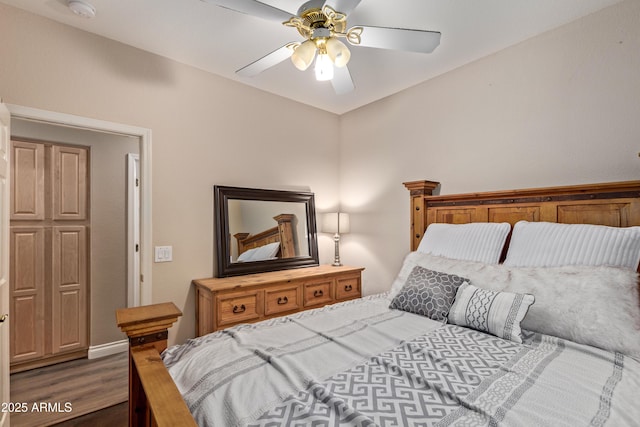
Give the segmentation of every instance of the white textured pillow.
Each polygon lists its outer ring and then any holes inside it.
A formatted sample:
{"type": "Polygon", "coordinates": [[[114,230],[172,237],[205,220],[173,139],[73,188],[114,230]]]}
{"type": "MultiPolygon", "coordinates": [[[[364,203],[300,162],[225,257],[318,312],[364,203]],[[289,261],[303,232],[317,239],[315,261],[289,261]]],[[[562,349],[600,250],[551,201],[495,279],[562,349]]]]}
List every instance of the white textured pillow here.
{"type": "Polygon", "coordinates": [[[536,301],[522,323],[522,328],[621,353],[640,359],[640,311],[638,291],[638,274],[631,269],[603,266],[565,266],[544,268],[507,268],[511,276],[504,290],[511,292],[526,292],[535,295],[536,301]]]}
{"type": "Polygon", "coordinates": [[[275,242],[255,248],[258,249],[254,253],[251,258],[252,261],[264,260],[273,259],[277,254],[280,246],[280,242],[275,242]]]}
{"type": "Polygon", "coordinates": [[[514,227],[506,259],[504,264],[510,266],[529,267],[542,266],[589,265],[593,266],[604,265],[630,268],[636,270],[640,261],[640,227],[631,227],[623,228],[584,224],[564,224],[544,222],[535,222],[519,221],[514,227]]]}
{"type": "Polygon", "coordinates": [[[407,255],[390,293],[390,299],[402,287],[414,266],[418,265],[424,268],[465,277],[474,285],[486,289],[534,295],[535,301],[521,324],[522,328],[625,354],[640,359],[640,310],[636,272],[630,269],[604,266],[574,266],[522,268],[455,260],[413,252],[407,255]]]}
{"type": "Polygon", "coordinates": [[[251,259],[253,255],[257,250],[257,248],[253,248],[246,251],[240,254],[237,260],[239,262],[246,262],[251,261],[251,259]]]}
{"type": "Polygon", "coordinates": [[[279,242],[272,243],[255,248],[250,249],[242,253],[238,258],[237,262],[247,262],[265,260],[271,259],[275,258],[278,252],[280,244],[279,242]]]}
{"type": "Polygon", "coordinates": [[[433,223],[428,226],[422,239],[417,249],[418,252],[429,253],[433,255],[469,261],[475,261],[495,264],[499,262],[507,236],[511,228],[509,223],[479,223],[457,224],[433,223]]]}
{"type": "Polygon", "coordinates": [[[535,299],[533,295],[495,291],[479,288],[466,282],[458,288],[455,300],[448,314],[449,323],[467,327],[492,334],[498,337],[516,342],[522,343],[522,336],[521,323],[535,299]]]}

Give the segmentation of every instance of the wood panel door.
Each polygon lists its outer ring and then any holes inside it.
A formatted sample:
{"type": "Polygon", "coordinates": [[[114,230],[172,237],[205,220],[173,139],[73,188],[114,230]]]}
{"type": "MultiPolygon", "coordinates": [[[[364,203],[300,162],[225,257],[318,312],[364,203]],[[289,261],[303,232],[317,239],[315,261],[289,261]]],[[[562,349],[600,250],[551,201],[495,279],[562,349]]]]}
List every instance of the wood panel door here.
{"type": "Polygon", "coordinates": [[[53,163],[53,220],[85,220],[87,216],[87,151],[85,148],[53,145],[52,149],[53,163]]]}
{"type": "Polygon", "coordinates": [[[11,364],[41,358],[44,354],[45,293],[44,280],[45,270],[44,227],[13,227],[11,229],[11,243],[10,264],[12,273],[10,278],[11,288],[11,304],[12,322],[10,346],[11,352],[11,364]]]}
{"type": "Polygon", "coordinates": [[[45,167],[45,149],[44,144],[19,141],[12,142],[11,170],[12,186],[13,190],[11,196],[11,220],[44,220],[44,209],[45,198],[44,193],[45,167]]]}
{"type": "Polygon", "coordinates": [[[14,319],[11,329],[11,370],[17,371],[45,365],[50,362],[85,356],[88,347],[89,299],[89,235],[90,219],[88,202],[89,192],[88,160],[89,148],[33,141],[12,141],[13,165],[11,233],[11,308],[14,319]]]}
{"type": "MultiPolygon", "coordinates": [[[[10,351],[9,338],[10,332],[9,305],[9,273],[10,269],[9,256],[10,239],[9,234],[10,202],[9,171],[9,157],[10,113],[4,104],[0,103],[0,402],[11,402],[9,392],[9,367],[10,351]]],[[[9,427],[9,413],[2,411],[0,415],[0,427],[9,427]]]]}
{"type": "Polygon", "coordinates": [[[52,352],[57,353],[85,348],[87,344],[87,254],[86,226],[61,226],[53,228],[52,285],[52,325],[53,329],[52,352]]]}

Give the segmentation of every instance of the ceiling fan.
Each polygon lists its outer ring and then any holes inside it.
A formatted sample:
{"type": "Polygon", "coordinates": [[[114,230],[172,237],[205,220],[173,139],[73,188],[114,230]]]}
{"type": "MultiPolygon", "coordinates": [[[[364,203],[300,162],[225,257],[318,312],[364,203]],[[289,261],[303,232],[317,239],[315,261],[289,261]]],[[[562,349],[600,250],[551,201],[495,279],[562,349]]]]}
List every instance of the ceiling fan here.
{"type": "Polygon", "coordinates": [[[290,57],[297,69],[304,71],[309,67],[315,58],[315,73],[317,81],[330,80],[336,93],[341,94],[349,92],[355,88],[347,66],[351,53],[345,44],[338,39],[345,39],[350,45],[425,53],[431,53],[440,43],[440,32],[411,29],[369,26],[355,26],[347,29],[347,15],[357,7],[361,0],[311,0],[304,3],[295,15],[256,0],[203,0],[227,9],[269,20],[279,21],[286,26],[295,28],[306,39],[302,42],[290,42],[235,72],[242,77],[252,77],[290,57]]]}

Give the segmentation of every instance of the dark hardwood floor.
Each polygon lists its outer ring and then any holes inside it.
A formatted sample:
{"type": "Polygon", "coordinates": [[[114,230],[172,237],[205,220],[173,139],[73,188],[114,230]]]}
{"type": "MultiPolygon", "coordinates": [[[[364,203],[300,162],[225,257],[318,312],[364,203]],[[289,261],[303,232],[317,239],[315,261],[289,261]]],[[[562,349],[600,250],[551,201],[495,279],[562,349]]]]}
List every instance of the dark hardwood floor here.
{"type": "Polygon", "coordinates": [[[126,426],[128,419],[128,354],[125,352],[93,360],[81,359],[18,373],[11,375],[10,396],[12,402],[26,402],[27,411],[23,413],[12,413],[10,418],[12,427],[24,427],[33,426],[41,427],[54,425],[67,426],[126,426]]]}
{"type": "Polygon", "coordinates": [[[119,404],[66,421],[53,425],[56,427],[128,427],[128,402],[119,404]]]}

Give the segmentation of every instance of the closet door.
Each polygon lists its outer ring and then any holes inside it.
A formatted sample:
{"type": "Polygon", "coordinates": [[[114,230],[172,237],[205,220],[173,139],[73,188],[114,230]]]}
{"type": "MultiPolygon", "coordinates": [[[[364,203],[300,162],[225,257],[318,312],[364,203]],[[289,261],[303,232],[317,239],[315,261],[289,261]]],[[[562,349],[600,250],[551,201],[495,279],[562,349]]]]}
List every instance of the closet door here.
{"type": "Polygon", "coordinates": [[[86,227],[82,226],[57,226],[53,228],[52,275],[52,323],[53,329],[52,350],[53,354],[72,350],[81,349],[87,346],[87,251],[86,227]]]}
{"type": "Polygon", "coordinates": [[[88,175],[87,152],[86,148],[53,145],[52,150],[53,173],[52,212],[53,225],[52,230],[52,350],[53,354],[86,348],[88,344],[88,266],[88,175]]]}
{"type": "Polygon", "coordinates": [[[11,309],[12,313],[11,332],[11,365],[14,371],[43,365],[43,361],[82,357],[88,347],[89,233],[90,219],[88,201],[88,149],[40,142],[13,141],[11,214],[11,309]]]}
{"type": "Polygon", "coordinates": [[[10,362],[13,363],[40,358],[44,355],[45,279],[45,272],[44,227],[11,227],[10,237],[11,241],[10,262],[11,273],[10,279],[12,324],[10,340],[10,362]]]}
{"type": "Polygon", "coordinates": [[[53,220],[83,220],[87,219],[87,199],[88,195],[87,186],[87,150],[83,148],[60,146],[53,145],[53,150],[54,174],[53,181],[53,220]]]}
{"type": "Polygon", "coordinates": [[[45,198],[44,193],[45,167],[45,150],[43,144],[18,141],[12,141],[11,174],[12,179],[11,212],[10,220],[44,220],[44,209],[45,198]]]}

